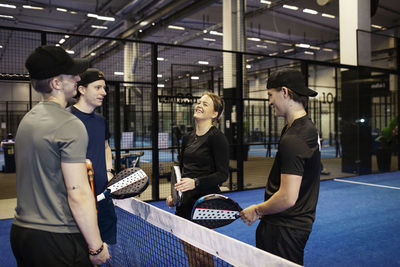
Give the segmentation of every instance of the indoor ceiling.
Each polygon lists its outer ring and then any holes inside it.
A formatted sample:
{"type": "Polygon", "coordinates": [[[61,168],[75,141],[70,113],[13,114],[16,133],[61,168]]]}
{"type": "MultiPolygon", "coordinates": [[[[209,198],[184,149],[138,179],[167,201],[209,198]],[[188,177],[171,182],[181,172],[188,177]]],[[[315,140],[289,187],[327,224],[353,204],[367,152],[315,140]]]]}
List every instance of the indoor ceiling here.
{"type": "MultiPolygon", "coordinates": [[[[127,0],[68,0],[40,0],[30,1],[10,0],[6,1],[0,0],[0,26],[6,26],[24,28],[112,37],[133,38],[157,42],[193,45],[197,47],[205,47],[222,48],[222,37],[218,35],[211,35],[210,31],[222,32],[222,0],[127,0]],[[182,27],[170,29],[171,25],[182,27]]],[[[245,19],[246,23],[247,49],[253,51],[272,53],[278,48],[262,40],[277,41],[283,43],[290,43],[307,42],[311,45],[322,45],[336,42],[339,37],[338,0],[247,0],[245,19]],[[305,9],[315,10],[317,14],[305,13],[305,9]],[[299,8],[294,10],[282,7],[285,5],[299,8]],[[261,38],[261,43],[256,39],[251,38],[261,38]]],[[[383,27],[382,33],[397,33],[399,25],[400,7],[397,0],[380,0],[376,13],[371,20],[371,24],[383,27]]],[[[379,31],[379,29],[371,27],[371,31],[379,31]]]]}
{"type": "MultiPolygon", "coordinates": [[[[24,28],[64,33],[71,33],[107,37],[127,38],[162,43],[166,43],[209,48],[222,49],[222,13],[223,7],[222,0],[80,0],[38,0],[32,1],[10,0],[0,0],[0,26],[24,28]]],[[[339,33],[339,0],[247,0],[245,9],[246,51],[273,56],[278,55],[305,59],[328,60],[337,60],[339,33]]],[[[371,0],[374,4],[378,3],[376,12],[371,19],[371,31],[399,37],[400,7],[397,0],[371,0]]],[[[70,50],[72,45],[71,40],[64,40],[63,47],[70,50]]]]}

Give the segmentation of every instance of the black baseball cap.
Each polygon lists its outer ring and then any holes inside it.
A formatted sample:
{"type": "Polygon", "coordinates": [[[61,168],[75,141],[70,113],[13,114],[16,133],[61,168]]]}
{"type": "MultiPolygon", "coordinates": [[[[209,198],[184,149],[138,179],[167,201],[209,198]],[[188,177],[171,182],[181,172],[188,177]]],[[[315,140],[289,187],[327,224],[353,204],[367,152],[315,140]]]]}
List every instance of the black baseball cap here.
{"type": "Polygon", "coordinates": [[[28,69],[30,77],[33,79],[41,80],[58,76],[59,74],[75,75],[79,74],[85,71],[89,66],[89,61],[82,59],[73,59],[63,48],[54,46],[40,46],[35,49],[28,57],[25,63],[25,67],[28,69]]]}
{"type": "Polygon", "coordinates": [[[283,87],[287,87],[299,95],[306,96],[310,96],[314,97],[319,93],[305,86],[305,81],[304,77],[300,71],[292,69],[284,69],[275,72],[270,75],[267,81],[267,89],[283,87]]]}
{"type": "Polygon", "coordinates": [[[103,72],[95,68],[89,68],[84,72],[80,74],[80,76],[81,80],[77,83],[77,86],[83,85],[81,86],[86,86],[89,84],[98,80],[104,80],[105,82],[105,78],[103,72]]]}

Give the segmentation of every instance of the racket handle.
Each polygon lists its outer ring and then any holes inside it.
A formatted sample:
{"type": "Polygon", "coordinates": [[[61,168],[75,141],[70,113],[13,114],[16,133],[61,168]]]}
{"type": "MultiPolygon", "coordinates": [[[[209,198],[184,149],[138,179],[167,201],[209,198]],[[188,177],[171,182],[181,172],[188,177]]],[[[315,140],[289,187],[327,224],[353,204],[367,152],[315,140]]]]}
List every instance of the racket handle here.
{"type": "Polygon", "coordinates": [[[108,189],[106,191],[98,195],[97,195],[96,199],[97,197],[97,202],[101,201],[102,200],[109,197],[111,191],[112,190],[108,189]]]}
{"type": "Polygon", "coordinates": [[[100,193],[97,197],[97,202],[101,201],[101,200],[105,199],[105,196],[103,192],[101,195],[100,193]]]}
{"type": "MultiPolygon", "coordinates": [[[[90,159],[86,159],[86,165],[88,177],[89,184],[92,192],[93,196],[96,196],[95,189],[94,172],[92,165],[92,163],[90,159]]],[[[97,207],[97,202],[95,199],[96,209],[97,207]]]]}

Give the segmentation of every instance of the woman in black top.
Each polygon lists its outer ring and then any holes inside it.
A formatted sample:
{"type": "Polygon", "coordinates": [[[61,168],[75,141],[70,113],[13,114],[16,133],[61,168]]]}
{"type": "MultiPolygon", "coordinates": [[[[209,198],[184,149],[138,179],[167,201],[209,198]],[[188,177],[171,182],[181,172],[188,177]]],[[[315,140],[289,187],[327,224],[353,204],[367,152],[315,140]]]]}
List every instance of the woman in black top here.
{"type": "MultiPolygon", "coordinates": [[[[222,99],[216,94],[209,92],[204,92],[194,109],[194,117],[196,124],[195,130],[183,137],[180,163],[180,167],[182,171],[182,177],[181,181],[175,185],[176,190],[183,192],[181,204],[176,209],[176,215],[189,219],[193,206],[198,198],[208,194],[221,192],[218,186],[228,179],[229,167],[229,149],[227,140],[224,134],[212,124],[219,119],[223,109],[222,99]]],[[[173,207],[174,205],[171,195],[166,200],[168,206],[173,207]]]]}

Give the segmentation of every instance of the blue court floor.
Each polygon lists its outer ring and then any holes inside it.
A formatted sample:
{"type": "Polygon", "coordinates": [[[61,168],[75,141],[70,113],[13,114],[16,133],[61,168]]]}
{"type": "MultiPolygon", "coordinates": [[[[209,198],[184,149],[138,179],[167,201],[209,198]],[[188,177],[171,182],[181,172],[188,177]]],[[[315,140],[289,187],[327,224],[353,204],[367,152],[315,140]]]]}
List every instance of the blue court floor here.
{"type": "MultiPolygon", "coordinates": [[[[317,208],[317,216],[305,252],[304,265],[310,266],[400,266],[400,171],[390,173],[361,176],[351,178],[322,181],[317,208]]],[[[258,223],[248,226],[239,219],[227,226],[221,227],[217,231],[251,245],[255,245],[255,231],[258,223]]],[[[257,189],[225,194],[237,201],[243,208],[263,201],[264,189],[257,189]]],[[[163,201],[151,204],[172,212],[163,201]]]]}

